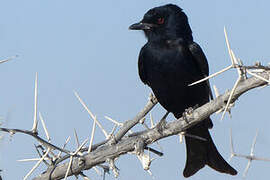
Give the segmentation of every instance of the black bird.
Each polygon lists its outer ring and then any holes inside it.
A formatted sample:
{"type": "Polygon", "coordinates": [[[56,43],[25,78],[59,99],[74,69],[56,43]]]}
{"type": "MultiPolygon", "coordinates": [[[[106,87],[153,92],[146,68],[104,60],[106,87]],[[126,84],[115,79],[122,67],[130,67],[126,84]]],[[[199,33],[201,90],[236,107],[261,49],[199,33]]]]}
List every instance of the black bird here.
{"type": "MultiPolygon", "coordinates": [[[[176,118],[180,118],[188,108],[202,105],[210,101],[211,94],[211,90],[208,82],[203,82],[193,86],[187,86],[190,84],[209,75],[209,69],[206,57],[198,44],[193,41],[192,32],[186,14],[178,6],[170,4],[151,9],[146,13],[141,21],[130,26],[129,29],[134,30],[143,30],[148,40],[148,41],[142,48],[139,55],[138,66],[140,79],[152,89],[160,104],[168,111],[173,113],[176,118]]],[[[213,125],[210,116],[185,132],[191,136],[185,136],[187,158],[185,168],[183,172],[184,177],[190,177],[206,165],[222,173],[236,175],[237,171],[228,164],[219,153],[208,131],[213,125]],[[193,138],[197,136],[202,138],[193,138]]]]}

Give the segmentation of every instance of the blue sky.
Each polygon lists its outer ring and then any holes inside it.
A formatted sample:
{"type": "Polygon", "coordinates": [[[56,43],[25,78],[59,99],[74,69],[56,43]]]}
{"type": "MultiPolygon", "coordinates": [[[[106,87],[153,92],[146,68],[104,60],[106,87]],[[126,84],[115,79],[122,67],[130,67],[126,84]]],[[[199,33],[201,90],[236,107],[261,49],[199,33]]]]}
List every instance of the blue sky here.
{"type": "MultiPolygon", "coordinates": [[[[133,117],[144,105],[151,90],[140,82],[137,72],[137,59],[139,51],[146,41],[142,33],[128,30],[129,25],[140,20],[145,12],[150,8],[168,3],[173,3],[182,7],[188,16],[193,32],[194,40],[200,44],[208,59],[211,74],[230,64],[222,28],[226,25],[233,51],[245,64],[249,65],[256,61],[260,61],[266,65],[270,60],[270,56],[268,43],[270,39],[269,12],[269,2],[265,0],[251,1],[240,0],[236,1],[231,0],[215,2],[209,0],[201,1],[192,0],[186,1],[168,1],[160,0],[140,1],[109,0],[105,1],[69,0],[29,0],[25,1],[12,0],[1,1],[0,12],[0,60],[15,55],[20,55],[15,60],[0,65],[0,80],[1,84],[0,103],[0,115],[3,119],[5,127],[30,129],[32,125],[34,101],[34,80],[36,71],[39,76],[39,100],[38,109],[43,115],[52,138],[53,144],[62,145],[68,136],[72,136],[72,143],[67,147],[71,150],[75,148],[73,133],[74,127],[78,132],[81,142],[91,134],[92,122],[72,92],[76,90],[108,131],[112,129],[113,125],[104,119],[104,114],[122,122],[133,117]]],[[[267,114],[269,105],[269,89],[265,88],[252,91],[240,98],[232,112],[232,120],[226,116],[223,122],[219,121],[220,115],[212,115],[215,126],[211,131],[214,140],[219,150],[225,158],[229,157],[229,129],[232,128],[236,151],[244,154],[249,153],[251,142],[258,128],[259,134],[255,152],[260,156],[270,158],[268,129],[270,125],[267,114]]],[[[6,134],[0,145],[0,165],[4,179],[21,179],[34,166],[32,162],[20,163],[15,160],[36,157],[33,144],[37,144],[32,138],[18,133],[12,137],[6,134]]],[[[160,142],[164,150],[165,155],[152,163],[151,169],[156,179],[182,179],[182,173],[185,163],[185,144],[179,144],[176,137],[170,137],[160,142]]],[[[136,157],[131,155],[120,157],[116,164],[120,170],[119,180],[152,179],[143,169],[136,157]]],[[[195,180],[204,179],[241,179],[247,160],[236,158],[230,163],[239,171],[239,175],[234,177],[220,174],[207,167],[189,179],[195,180]]],[[[215,84],[221,92],[231,88],[237,76],[236,71],[232,70],[211,80],[211,84],[215,84]]],[[[267,175],[270,164],[265,162],[253,162],[246,179],[264,179],[267,175]]],[[[158,105],[153,111],[154,120],[159,120],[165,110],[158,105]]],[[[98,129],[94,141],[99,142],[105,138],[98,129]]],[[[94,179],[102,179],[91,170],[85,173],[94,179]]],[[[45,167],[40,167],[33,175],[37,175],[43,171],[45,167]]],[[[114,179],[111,174],[106,179],[114,179]]],[[[40,125],[40,133],[44,134],[40,125]]],[[[143,129],[138,125],[137,130],[143,129]]],[[[175,119],[171,115],[169,120],[175,119]]]]}

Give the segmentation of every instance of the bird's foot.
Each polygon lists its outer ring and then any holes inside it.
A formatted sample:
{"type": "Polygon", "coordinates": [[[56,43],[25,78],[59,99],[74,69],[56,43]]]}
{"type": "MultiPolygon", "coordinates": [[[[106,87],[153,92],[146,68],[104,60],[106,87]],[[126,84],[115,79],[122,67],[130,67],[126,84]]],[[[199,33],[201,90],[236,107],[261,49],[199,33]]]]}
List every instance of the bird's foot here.
{"type": "Polygon", "coordinates": [[[149,100],[149,102],[150,100],[152,104],[153,104],[157,103],[154,101],[156,101],[156,97],[151,93],[150,93],[148,98],[149,100]]]}
{"type": "Polygon", "coordinates": [[[194,107],[190,107],[186,109],[185,108],[185,112],[183,112],[182,116],[184,121],[188,124],[189,123],[187,117],[191,115],[192,115],[192,114],[194,110],[195,109],[199,107],[199,106],[197,103],[194,107]]]}

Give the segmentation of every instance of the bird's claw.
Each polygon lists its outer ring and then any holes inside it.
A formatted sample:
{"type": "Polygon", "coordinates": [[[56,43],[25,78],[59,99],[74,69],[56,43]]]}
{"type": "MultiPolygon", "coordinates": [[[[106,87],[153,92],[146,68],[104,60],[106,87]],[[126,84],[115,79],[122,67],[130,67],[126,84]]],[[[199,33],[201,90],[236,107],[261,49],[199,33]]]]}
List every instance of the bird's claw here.
{"type": "Polygon", "coordinates": [[[182,115],[183,119],[186,123],[189,123],[187,119],[187,116],[193,115],[192,114],[194,110],[195,109],[199,106],[197,105],[193,106],[195,107],[190,107],[186,109],[185,110],[182,115]]]}

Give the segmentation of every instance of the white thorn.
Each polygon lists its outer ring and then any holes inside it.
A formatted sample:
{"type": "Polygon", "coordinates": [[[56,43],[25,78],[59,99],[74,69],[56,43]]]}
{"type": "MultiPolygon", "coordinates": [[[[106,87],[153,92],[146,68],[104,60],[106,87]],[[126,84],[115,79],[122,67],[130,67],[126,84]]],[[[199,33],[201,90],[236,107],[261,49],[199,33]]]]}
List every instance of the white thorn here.
{"type": "Polygon", "coordinates": [[[213,87],[216,98],[219,96],[220,96],[218,89],[214,84],[213,87]]]}
{"type": "Polygon", "coordinates": [[[228,108],[231,103],[231,100],[234,93],[238,85],[241,80],[241,77],[238,77],[238,78],[234,85],[233,89],[232,89],[228,100],[226,106],[222,115],[221,120],[222,121],[224,117],[226,112],[227,112],[228,108]]]}
{"type": "Polygon", "coordinates": [[[117,127],[116,123],[113,128],[112,129],[112,130],[109,135],[110,137],[113,136],[114,133],[117,127]]]}
{"type": "MultiPolygon", "coordinates": [[[[62,149],[64,149],[69,141],[71,137],[69,136],[66,140],[64,144],[62,149]]],[[[62,152],[61,150],[57,156],[57,158],[60,158],[62,152]]]]}
{"type": "Polygon", "coordinates": [[[231,49],[228,38],[227,33],[225,26],[224,27],[224,32],[226,44],[227,45],[228,53],[229,53],[232,65],[234,65],[234,61],[232,56],[231,49]]]}
{"type": "Polygon", "coordinates": [[[73,158],[73,156],[71,156],[70,159],[68,166],[68,168],[65,175],[64,180],[66,180],[71,167],[72,162],[73,158]]]}
{"type": "Polygon", "coordinates": [[[26,180],[33,172],[40,164],[48,154],[50,151],[50,147],[42,157],[34,166],[24,178],[23,180],[26,180]]]}
{"type": "Polygon", "coordinates": [[[85,109],[93,120],[96,121],[97,124],[100,128],[104,134],[106,138],[109,138],[109,135],[108,134],[99,122],[97,121],[96,116],[93,115],[93,114],[86,105],[80,97],[76,91],[74,91],[75,96],[76,96],[85,109]]]}
{"type": "Polygon", "coordinates": [[[50,143],[51,139],[47,128],[44,120],[40,112],[39,113],[39,117],[42,123],[43,128],[45,132],[47,138],[50,143]]]}
{"type": "Polygon", "coordinates": [[[149,170],[151,169],[147,170],[147,171],[151,177],[153,175],[151,171],[149,170]]]}
{"type": "Polygon", "coordinates": [[[98,175],[102,176],[102,173],[97,169],[99,168],[94,167],[93,168],[96,172],[98,175]]]}
{"type": "Polygon", "coordinates": [[[38,86],[37,88],[38,78],[38,73],[36,73],[35,82],[34,98],[34,119],[33,123],[32,132],[35,133],[37,132],[37,124],[38,126],[37,117],[37,100],[38,96],[37,94],[37,90],[38,86]]]}
{"type": "Polygon", "coordinates": [[[149,170],[150,169],[150,165],[152,161],[151,160],[149,155],[143,152],[138,155],[137,156],[140,161],[142,165],[144,170],[149,170]]]}
{"type": "Polygon", "coordinates": [[[88,138],[83,141],[83,142],[77,149],[74,153],[71,153],[72,156],[78,154],[79,152],[86,143],[87,143],[88,139],[88,138]]]}
{"type": "MultiPolygon", "coordinates": [[[[42,158],[29,158],[31,159],[26,159],[16,160],[19,162],[27,162],[38,161],[42,158]]],[[[44,158],[44,160],[51,160],[48,158],[44,158]]]]}
{"type": "Polygon", "coordinates": [[[122,127],[123,125],[124,124],[119,122],[115,120],[114,120],[111,118],[107,116],[104,116],[106,119],[112,122],[118,126],[122,127]]]}
{"type": "Polygon", "coordinates": [[[153,119],[152,113],[150,111],[150,117],[151,127],[152,129],[155,125],[153,119]]]}
{"type": "MultiPolygon", "coordinates": [[[[240,64],[238,61],[238,60],[235,55],[233,51],[231,49],[231,53],[233,58],[234,64],[240,64]]],[[[240,68],[240,67],[235,68],[237,69],[238,76],[242,78],[243,76],[242,72],[240,68]]]]}
{"type": "Polygon", "coordinates": [[[243,178],[245,178],[249,169],[249,168],[251,164],[251,161],[253,160],[249,160],[247,165],[243,174],[243,178]]]}
{"type": "Polygon", "coordinates": [[[260,76],[255,73],[252,72],[248,70],[246,70],[248,74],[249,74],[253,76],[266,82],[269,84],[270,84],[270,81],[260,76]]]}
{"type": "Polygon", "coordinates": [[[269,163],[270,159],[257,157],[255,156],[253,156],[253,160],[267,161],[268,161],[269,163]]]}
{"type": "Polygon", "coordinates": [[[74,129],[74,134],[76,143],[77,145],[77,149],[80,145],[78,137],[76,130],[77,129],[74,129]]]}
{"type": "Polygon", "coordinates": [[[231,65],[215,73],[204,78],[193,83],[188,85],[188,86],[192,86],[207,80],[220,74],[231,69],[232,67],[233,69],[233,65],[231,65]]]}
{"type": "Polygon", "coordinates": [[[232,136],[232,129],[230,129],[230,141],[231,149],[231,153],[234,154],[234,148],[232,136]]]}
{"type": "Polygon", "coordinates": [[[232,49],[229,51],[231,51],[232,59],[234,63],[235,64],[239,64],[239,63],[232,49]]]}
{"type": "Polygon", "coordinates": [[[232,129],[230,129],[230,148],[231,154],[229,159],[229,163],[231,160],[235,155],[233,143],[232,134],[232,129]]]}
{"type": "Polygon", "coordinates": [[[250,155],[253,156],[254,154],[254,150],[257,138],[258,134],[258,129],[256,132],[255,138],[254,136],[253,142],[251,148],[250,155]]]}
{"type": "Polygon", "coordinates": [[[92,145],[93,143],[94,135],[96,127],[96,121],[94,121],[93,124],[91,135],[89,146],[88,151],[89,154],[91,151],[92,145]]]}
{"type": "MultiPolygon", "coordinates": [[[[117,125],[117,126],[122,127],[124,124],[117,121],[107,116],[104,116],[106,119],[112,122],[117,125]]],[[[129,134],[133,133],[130,129],[128,132],[129,134]]]]}

